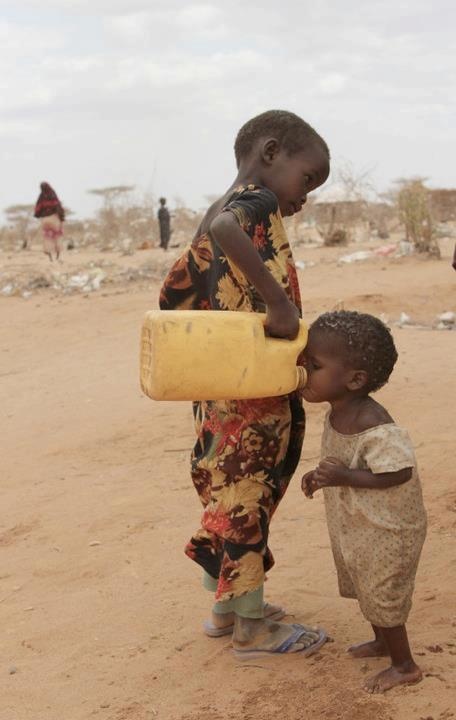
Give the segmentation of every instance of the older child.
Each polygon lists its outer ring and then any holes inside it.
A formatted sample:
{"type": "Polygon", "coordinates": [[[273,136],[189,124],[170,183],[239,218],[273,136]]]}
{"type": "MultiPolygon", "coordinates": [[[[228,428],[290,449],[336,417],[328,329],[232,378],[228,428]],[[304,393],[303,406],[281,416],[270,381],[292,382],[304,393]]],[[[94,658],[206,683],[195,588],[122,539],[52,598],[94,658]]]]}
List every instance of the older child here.
{"type": "MultiPolygon", "coordinates": [[[[294,393],[286,396],[253,400],[209,401],[194,403],[197,440],[192,456],[192,478],[204,509],[201,527],[186,546],[186,554],[204,568],[204,585],[216,594],[212,620],[205,625],[207,635],[216,636],[233,633],[233,646],[238,652],[311,653],[325,641],[324,632],[299,625],[274,622],[285,614],[282,609],[263,603],[264,574],[273,566],[273,558],[268,546],[269,522],[298,464],[304,431],[304,415],[300,398],[294,393]]],[[[189,248],[173,266],[162,288],[160,302],[161,309],[204,309],[267,312],[266,328],[270,335],[293,339],[297,333],[301,306],[295,266],[281,218],[299,212],[308,194],[325,181],[329,172],[329,152],[326,144],[313,128],[292,112],[268,111],[248,121],[238,133],[235,144],[238,174],[225,194],[209,208],[189,248]]]]}
{"type": "Polygon", "coordinates": [[[370,396],[387,382],[398,357],[391,334],[383,323],[371,315],[345,311],[325,313],[312,324],[305,353],[308,378],[302,397],[309,402],[329,402],[332,408],[326,415],[320,463],[316,469],[303,476],[302,489],[309,498],[318,489],[323,488],[328,527],[341,596],[357,599],[364,617],[372,624],[375,640],[348,648],[354,657],[387,656],[391,657],[391,666],[368,680],[364,688],[370,692],[383,692],[397,685],[421,681],[422,674],[411,655],[405,625],[410,609],[416,571],[426,532],[426,517],[413,448],[406,431],[397,425],[386,410],[370,396]]]}

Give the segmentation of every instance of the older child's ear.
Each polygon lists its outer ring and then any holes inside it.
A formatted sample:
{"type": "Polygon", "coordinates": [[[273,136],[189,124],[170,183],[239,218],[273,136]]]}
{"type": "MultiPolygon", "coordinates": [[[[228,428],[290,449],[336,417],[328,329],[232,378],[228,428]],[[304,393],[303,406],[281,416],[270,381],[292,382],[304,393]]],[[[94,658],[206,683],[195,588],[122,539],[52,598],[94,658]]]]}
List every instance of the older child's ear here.
{"type": "Polygon", "coordinates": [[[347,383],[347,388],[352,391],[361,390],[365,386],[368,381],[368,375],[366,371],[362,370],[354,370],[351,375],[347,383]]]}
{"type": "Polygon", "coordinates": [[[270,138],[263,142],[262,149],[262,159],[268,164],[272,163],[272,162],[279,151],[279,142],[274,138],[270,138]]]}

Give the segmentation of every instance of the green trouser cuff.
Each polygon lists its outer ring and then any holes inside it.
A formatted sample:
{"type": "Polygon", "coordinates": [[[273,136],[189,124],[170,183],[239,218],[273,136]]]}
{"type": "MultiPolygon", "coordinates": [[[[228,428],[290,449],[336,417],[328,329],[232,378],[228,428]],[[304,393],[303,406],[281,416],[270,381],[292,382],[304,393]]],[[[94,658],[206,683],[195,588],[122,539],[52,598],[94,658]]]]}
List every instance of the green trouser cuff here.
{"type": "MultiPolygon", "coordinates": [[[[219,601],[214,604],[213,608],[213,612],[220,614],[224,614],[234,612],[233,600],[228,600],[226,601],[219,601]]],[[[205,571],[203,571],[203,586],[208,590],[215,593],[217,589],[218,584],[218,580],[214,578],[205,571]]]]}
{"type": "MultiPolygon", "coordinates": [[[[233,612],[242,617],[256,619],[264,617],[264,604],[263,595],[264,589],[262,584],[260,587],[239,597],[224,601],[219,601],[214,604],[213,608],[213,612],[220,614],[224,614],[233,612]]],[[[203,585],[208,591],[215,592],[219,582],[205,571],[204,571],[203,576],[203,585]]]]}
{"type": "Polygon", "coordinates": [[[210,575],[204,570],[203,573],[203,587],[208,590],[212,592],[216,592],[218,585],[218,580],[210,575]]]}
{"type": "Polygon", "coordinates": [[[233,599],[234,611],[237,615],[246,618],[256,619],[264,617],[264,605],[263,594],[264,588],[262,584],[260,587],[237,598],[233,599]]]}

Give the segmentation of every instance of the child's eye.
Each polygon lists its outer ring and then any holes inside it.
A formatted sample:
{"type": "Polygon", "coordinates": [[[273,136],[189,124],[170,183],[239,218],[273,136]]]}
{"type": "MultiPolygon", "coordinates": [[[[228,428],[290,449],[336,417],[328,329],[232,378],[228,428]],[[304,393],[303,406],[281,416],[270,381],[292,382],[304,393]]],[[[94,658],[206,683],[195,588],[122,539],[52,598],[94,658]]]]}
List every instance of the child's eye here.
{"type": "Polygon", "coordinates": [[[321,364],[320,366],[313,358],[308,358],[307,362],[311,367],[312,370],[317,370],[321,368],[321,364]]]}

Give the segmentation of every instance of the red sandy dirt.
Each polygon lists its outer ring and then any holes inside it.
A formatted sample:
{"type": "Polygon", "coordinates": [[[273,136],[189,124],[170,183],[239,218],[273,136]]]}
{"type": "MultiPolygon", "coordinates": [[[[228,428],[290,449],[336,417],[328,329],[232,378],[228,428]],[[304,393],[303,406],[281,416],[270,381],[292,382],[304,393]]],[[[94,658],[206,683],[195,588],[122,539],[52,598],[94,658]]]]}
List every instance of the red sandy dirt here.
{"type": "Polygon", "coordinates": [[[320,496],[306,502],[299,489],[300,474],[316,465],[324,406],[308,407],[308,428],[300,468],[272,524],[271,543],[277,562],[267,582],[267,598],[287,606],[292,620],[324,625],[334,640],[309,660],[295,655],[240,663],[231,653],[229,639],[208,639],[201,630],[211,599],[201,586],[199,569],[182,554],[184,543],[198,525],[200,510],[189,476],[189,454],[194,437],[189,403],[154,403],[141,395],[138,382],[139,329],[144,311],[155,306],[158,286],[62,297],[43,290],[26,301],[15,297],[1,299],[2,466],[0,540],[0,613],[3,632],[0,672],[1,720],[235,720],[317,719],[334,720],[450,720],[455,716],[456,659],[455,568],[456,491],[453,478],[456,332],[431,330],[437,314],[456,308],[456,275],[448,262],[449,246],[442,261],[408,257],[395,260],[377,258],[342,267],[334,263],[335,249],[301,249],[295,255],[318,263],[299,272],[307,320],[343,301],[346,308],[386,314],[392,323],[403,311],[428,328],[392,326],[401,358],[388,386],[377,395],[398,422],[408,428],[416,447],[430,521],[409,626],[410,640],[426,678],[420,685],[391,691],[385,696],[368,696],[361,688],[364,678],[386,665],[385,659],[353,660],[344,652],[347,644],[368,638],[368,628],[354,603],[339,598],[320,496]]]}

